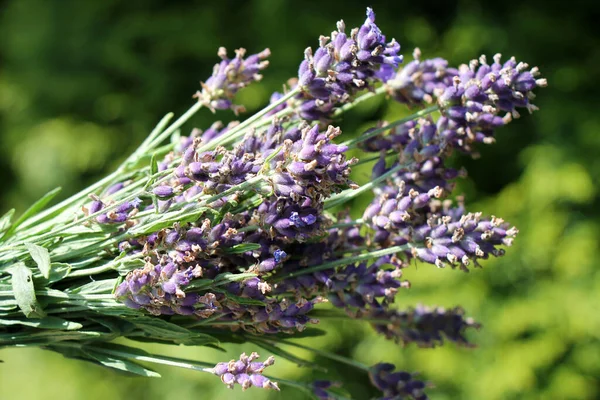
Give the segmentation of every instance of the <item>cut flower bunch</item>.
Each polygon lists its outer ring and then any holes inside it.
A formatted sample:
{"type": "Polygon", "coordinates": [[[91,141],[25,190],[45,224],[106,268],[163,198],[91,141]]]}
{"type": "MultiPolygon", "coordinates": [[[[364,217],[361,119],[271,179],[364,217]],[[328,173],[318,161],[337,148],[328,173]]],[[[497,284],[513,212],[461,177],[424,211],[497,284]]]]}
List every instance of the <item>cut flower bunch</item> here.
{"type": "Polygon", "coordinates": [[[307,48],[296,78],[289,80],[283,93],[274,93],[268,106],[243,120],[194,130],[187,136],[180,134],[182,125],[199,110],[243,112],[243,106],[234,104],[236,92],[261,78],[270,50],[248,56],[243,48],[231,55],[221,47],[212,75],[202,83],[193,106],[174,122],[171,114],[164,117],[137,150],[111,175],[56,205],[47,207],[59,190],[51,191],[16,219],[11,210],[0,219],[0,347],[39,347],[131,374],[159,376],[146,365],[156,363],[216,374],[225,385],[279,390],[281,385],[296,387],[321,400],[350,398],[341,381],[302,382],[276,379],[275,357],[261,358],[255,352],[218,365],[148,353],[135,346],[133,341],[219,348],[224,342],[250,343],[299,364],[314,365],[284,349],[294,346],[365,371],[382,399],[426,399],[427,382],[384,361],[370,366],[287,339],[327,334],[315,326],[323,318],[359,319],[388,339],[402,345],[433,347],[448,341],[470,347],[466,331],[479,326],[458,307],[451,309],[420,305],[395,307],[394,299],[410,287],[403,270],[419,262],[467,271],[491,256],[501,256],[517,234],[517,229],[498,217],[467,211],[461,198],[452,193],[455,184],[467,171],[453,168],[448,160],[454,152],[476,157],[478,147],[494,143],[496,131],[524,111],[535,111],[533,90],[547,85],[537,69],[517,60],[483,56],[455,68],[442,58],[424,59],[416,48],[411,62],[404,63],[399,44],[383,35],[375,22],[375,13],[368,8],[365,23],[348,31],[341,20],[330,36],[320,36],[317,49],[307,48]],[[415,112],[402,120],[383,123],[350,138],[335,125],[360,102],[378,95],[404,104],[415,112]],[[371,202],[358,219],[351,219],[347,202],[363,194],[372,194],[371,202]],[[371,181],[361,186],[351,181],[352,166],[373,163],[371,181]],[[118,338],[130,339],[128,345],[113,343],[118,338]]]}

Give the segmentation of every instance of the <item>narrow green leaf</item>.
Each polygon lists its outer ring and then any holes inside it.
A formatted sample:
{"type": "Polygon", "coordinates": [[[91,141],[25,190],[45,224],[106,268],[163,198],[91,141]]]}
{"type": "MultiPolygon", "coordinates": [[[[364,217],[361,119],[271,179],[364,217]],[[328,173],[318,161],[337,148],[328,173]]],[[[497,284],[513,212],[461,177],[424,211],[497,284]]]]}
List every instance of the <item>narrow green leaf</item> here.
{"type": "Polygon", "coordinates": [[[47,330],[41,331],[34,333],[29,332],[4,334],[0,334],[0,339],[7,339],[20,342],[31,342],[35,343],[40,342],[50,343],[50,342],[71,340],[81,342],[99,338],[108,335],[97,332],[74,330],[69,331],[47,330]]]}
{"type": "Polygon", "coordinates": [[[224,294],[227,298],[228,299],[234,301],[239,304],[242,305],[250,305],[265,306],[265,303],[259,300],[250,298],[247,298],[235,295],[226,290],[221,289],[217,288],[212,288],[213,291],[216,292],[224,294]]]}
{"type": "Polygon", "coordinates": [[[246,210],[248,210],[256,208],[261,205],[264,201],[265,197],[264,197],[260,195],[254,195],[243,201],[239,207],[237,207],[233,208],[230,212],[235,215],[240,213],[246,210]]]}
{"type": "Polygon", "coordinates": [[[85,294],[109,294],[113,292],[113,289],[118,278],[114,278],[112,279],[106,279],[95,281],[90,282],[79,287],[77,287],[71,290],[66,291],[70,293],[85,294]]]}
{"type": "Polygon", "coordinates": [[[119,272],[124,274],[130,271],[140,268],[142,268],[145,264],[144,260],[140,259],[128,259],[122,261],[115,266],[115,270],[119,272]]]}
{"type": "MultiPolygon", "coordinates": [[[[296,332],[292,337],[288,334],[282,333],[271,335],[269,335],[269,338],[272,338],[291,339],[289,338],[298,339],[310,337],[318,337],[326,335],[327,332],[321,329],[309,327],[305,329],[301,332],[296,332]]],[[[312,318],[312,314],[311,315],[312,318]]]]}
{"type": "Polygon", "coordinates": [[[192,345],[202,345],[210,343],[218,343],[219,340],[207,334],[194,332],[175,324],[166,321],[159,318],[147,317],[142,317],[129,320],[136,326],[136,327],[144,332],[147,336],[164,340],[171,340],[181,344],[192,345]]]}
{"type": "Polygon", "coordinates": [[[225,249],[226,254],[237,254],[260,249],[261,245],[257,243],[240,243],[242,244],[235,245],[229,248],[225,249]]]}
{"type": "Polygon", "coordinates": [[[49,283],[57,282],[57,281],[61,280],[67,276],[68,276],[72,269],[72,267],[70,264],[66,263],[52,262],[50,269],[50,274],[48,279],[49,283]]]}
{"type": "Polygon", "coordinates": [[[248,278],[252,278],[257,276],[257,274],[252,272],[244,273],[232,273],[226,272],[216,276],[214,281],[216,285],[221,285],[233,282],[236,282],[244,280],[248,278]]]}
{"type": "Polygon", "coordinates": [[[0,219],[0,233],[3,232],[9,228],[11,221],[13,214],[14,216],[15,209],[13,208],[4,214],[0,219]]]}
{"type": "Polygon", "coordinates": [[[181,133],[182,132],[178,129],[172,134],[170,140],[171,144],[176,145],[180,143],[181,133]]]}
{"type": "Polygon", "coordinates": [[[193,332],[193,337],[180,340],[176,340],[176,343],[189,346],[198,346],[213,345],[219,341],[212,336],[208,335],[209,334],[193,332]]]}
{"type": "Polygon", "coordinates": [[[44,278],[49,279],[50,273],[51,263],[49,253],[47,249],[41,246],[31,243],[25,243],[25,245],[30,254],[32,258],[36,263],[38,267],[44,278]]]}
{"type": "Polygon", "coordinates": [[[152,337],[152,338],[148,337],[136,336],[129,336],[125,335],[124,337],[125,337],[129,340],[130,340],[143,343],[162,344],[169,345],[178,344],[180,344],[173,340],[163,340],[152,337]]]}
{"type": "Polygon", "coordinates": [[[72,267],[70,264],[57,262],[51,262],[50,269],[48,278],[43,277],[38,274],[34,274],[34,283],[39,287],[46,287],[50,284],[61,280],[68,276],[72,269],[72,267]]]}
{"type": "Polygon", "coordinates": [[[165,220],[161,219],[161,220],[151,222],[147,225],[146,223],[138,225],[136,229],[131,229],[132,236],[136,236],[154,232],[156,232],[165,228],[171,228],[176,219],[169,219],[165,220]]]}
{"type": "Polygon", "coordinates": [[[41,318],[46,316],[37,300],[33,283],[33,278],[31,270],[23,263],[19,262],[7,270],[12,276],[12,291],[19,307],[27,318],[41,318]]]}
{"type": "Polygon", "coordinates": [[[191,337],[193,335],[191,331],[156,317],[141,317],[130,320],[137,328],[141,330],[149,336],[166,339],[183,339],[191,337]]]}
{"type": "Polygon", "coordinates": [[[101,366],[101,364],[96,360],[92,358],[84,352],[81,348],[71,347],[72,346],[66,347],[62,347],[64,346],[50,344],[50,345],[46,344],[45,348],[56,352],[62,354],[65,358],[88,362],[95,364],[93,365],[101,366]]]}
{"type": "Polygon", "coordinates": [[[207,363],[165,356],[161,355],[151,354],[137,348],[111,343],[96,342],[85,347],[102,353],[121,358],[132,359],[138,361],[148,362],[165,365],[205,372],[205,368],[211,368],[215,365],[207,363]]]}
{"type": "Polygon", "coordinates": [[[87,317],[88,319],[97,323],[107,328],[110,332],[119,334],[120,337],[123,332],[123,328],[131,325],[124,321],[124,320],[112,318],[94,317],[87,317]]]}
{"type": "Polygon", "coordinates": [[[153,153],[151,157],[151,162],[150,160],[151,168],[151,174],[154,175],[158,173],[158,164],[156,156],[156,153],[153,153]]]}
{"type": "Polygon", "coordinates": [[[10,298],[8,299],[0,299],[0,307],[6,307],[10,306],[15,307],[17,306],[17,304],[14,298],[10,298]]]}
{"type": "MultiPolygon", "coordinates": [[[[64,347],[60,345],[54,346],[43,346],[46,348],[52,350],[61,354],[67,358],[91,363],[97,366],[105,368],[110,368],[114,373],[129,377],[137,377],[141,375],[138,373],[118,368],[116,368],[112,365],[106,365],[101,362],[96,358],[86,352],[80,348],[64,347]]],[[[153,370],[146,369],[154,374],[157,374],[153,370]]],[[[148,376],[150,375],[144,374],[141,376],[148,376]]]]}
{"type": "Polygon", "coordinates": [[[132,347],[125,345],[114,343],[110,343],[98,342],[91,344],[85,346],[86,349],[90,349],[98,352],[109,351],[113,354],[119,354],[120,357],[128,356],[149,357],[152,355],[144,350],[140,348],[136,347],[132,347]]]}
{"type": "Polygon", "coordinates": [[[176,211],[160,214],[160,219],[139,225],[128,231],[134,236],[155,232],[165,228],[171,228],[176,221],[182,225],[189,222],[196,222],[202,215],[211,210],[209,207],[199,207],[192,212],[188,210],[176,211]]]}
{"type": "Polygon", "coordinates": [[[256,273],[225,273],[218,275],[213,279],[195,279],[185,288],[189,290],[194,289],[196,290],[212,288],[230,283],[244,280],[248,278],[257,277],[256,273]]]}
{"type": "Polygon", "coordinates": [[[96,306],[94,302],[87,305],[87,306],[99,314],[109,316],[114,316],[122,318],[137,317],[143,315],[142,311],[133,309],[119,303],[117,307],[107,307],[106,305],[96,306]]]}
{"type": "Polygon", "coordinates": [[[38,320],[16,319],[11,320],[5,319],[0,319],[0,325],[21,325],[41,329],[69,330],[77,330],[82,328],[84,326],[79,323],[65,320],[61,318],[50,316],[48,316],[38,320]]]}
{"type": "Polygon", "coordinates": [[[8,230],[1,239],[5,239],[11,236],[15,232],[19,225],[26,221],[28,219],[36,214],[40,211],[60,192],[61,188],[59,187],[44,195],[43,197],[38,200],[23,213],[8,230]]]}
{"type": "Polygon", "coordinates": [[[161,377],[161,375],[154,371],[146,368],[134,362],[124,359],[111,356],[86,348],[84,351],[85,353],[99,362],[103,365],[107,367],[127,372],[146,377],[161,377]]]}

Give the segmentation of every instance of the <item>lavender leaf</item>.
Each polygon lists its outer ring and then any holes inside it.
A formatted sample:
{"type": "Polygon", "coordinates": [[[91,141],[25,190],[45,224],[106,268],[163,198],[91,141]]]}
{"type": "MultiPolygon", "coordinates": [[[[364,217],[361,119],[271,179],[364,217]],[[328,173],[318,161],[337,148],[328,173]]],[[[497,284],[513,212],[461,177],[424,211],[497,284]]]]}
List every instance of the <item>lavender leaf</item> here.
{"type": "Polygon", "coordinates": [[[85,353],[104,366],[115,369],[127,372],[133,374],[148,377],[161,377],[161,375],[154,371],[146,368],[134,362],[127,360],[106,355],[92,350],[86,349],[85,353]]]}
{"type": "Polygon", "coordinates": [[[45,248],[32,243],[27,243],[25,244],[32,258],[36,263],[38,268],[42,274],[44,278],[48,279],[50,275],[51,266],[51,262],[48,250],[45,248]]]}
{"type": "Polygon", "coordinates": [[[3,236],[1,240],[5,240],[11,236],[12,236],[20,224],[21,224],[31,217],[38,213],[40,211],[61,191],[61,187],[59,187],[52,190],[43,196],[38,200],[23,213],[8,230],[3,236]]]}
{"type": "Polygon", "coordinates": [[[33,283],[32,271],[23,263],[20,262],[12,266],[8,271],[12,276],[12,280],[11,278],[13,293],[18,305],[27,318],[41,318],[45,316],[45,314],[37,300],[33,283]]]}

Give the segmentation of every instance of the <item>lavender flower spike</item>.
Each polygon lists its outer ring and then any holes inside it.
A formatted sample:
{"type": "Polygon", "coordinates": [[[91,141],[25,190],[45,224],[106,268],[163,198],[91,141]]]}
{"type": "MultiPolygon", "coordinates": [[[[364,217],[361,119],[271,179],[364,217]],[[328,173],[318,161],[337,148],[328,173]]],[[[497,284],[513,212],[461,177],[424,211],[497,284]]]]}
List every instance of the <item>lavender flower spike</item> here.
{"type": "Polygon", "coordinates": [[[232,109],[236,114],[244,110],[243,106],[233,105],[232,100],[238,90],[247,86],[251,83],[263,79],[259,72],[268,66],[268,61],[264,60],[270,55],[270,50],[266,49],[259,53],[248,57],[244,60],[246,50],[242,48],[236,50],[236,57],[232,59],[228,59],[226,49],[222,47],[218,50],[218,54],[222,61],[214,67],[212,76],[206,82],[202,83],[202,91],[198,91],[194,96],[199,101],[214,111],[216,109],[232,109]]]}
{"type": "Polygon", "coordinates": [[[430,308],[419,304],[416,308],[403,311],[380,308],[374,308],[358,315],[368,318],[390,321],[386,324],[376,323],[372,324],[376,331],[389,339],[405,345],[413,342],[420,347],[435,347],[443,344],[447,340],[466,347],[474,347],[466,338],[466,331],[473,328],[479,329],[480,325],[471,318],[465,317],[462,308],[445,309],[441,307],[430,308]]]}
{"type": "Polygon", "coordinates": [[[540,74],[538,67],[530,68],[525,62],[517,62],[514,57],[501,64],[501,54],[496,54],[491,65],[487,63],[487,58],[483,56],[459,67],[459,74],[453,78],[453,85],[440,92],[437,100],[443,116],[437,122],[439,134],[447,141],[469,153],[471,144],[480,142],[488,144],[495,142],[494,133],[495,129],[508,123],[514,118],[519,118],[518,108],[524,108],[530,113],[538,109],[531,101],[535,98],[534,89],[547,86],[547,81],[543,78],[537,78],[540,74]],[[501,111],[507,114],[501,116],[501,111]]]}
{"type": "Polygon", "coordinates": [[[394,372],[395,366],[387,363],[380,363],[373,366],[369,373],[370,380],[374,386],[383,392],[383,397],[378,398],[378,400],[400,400],[404,399],[423,400],[428,400],[428,396],[422,390],[427,386],[425,382],[413,379],[415,375],[402,371],[394,372]]]}
{"type": "Polygon", "coordinates": [[[384,82],[393,75],[393,70],[402,60],[402,56],[398,54],[400,46],[394,39],[388,42],[375,22],[375,14],[371,8],[367,8],[367,18],[361,27],[352,29],[350,35],[345,34],[345,25],[343,21],[337,22],[337,31],[332,32],[330,37],[321,36],[319,40],[319,47],[314,53],[310,47],[305,50],[305,59],[300,65],[298,73],[298,84],[302,90],[300,97],[299,113],[302,118],[308,120],[318,120],[327,119],[333,109],[339,105],[348,102],[360,90],[371,87],[377,82],[384,82]]]}
{"type": "Polygon", "coordinates": [[[221,377],[222,382],[226,384],[229,388],[233,388],[236,383],[241,385],[243,390],[245,390],[253,386],[261,388],[279,390],[277,383],[271,381],[262,374],[265,368],[274,364],[274,358],[272,355],[263,362],[255,362],[260,356],[254,352],[249,357],[244,353],[241,355],[239,360],[232,360],[228,363],[222,362],[217,364],[210,372],[221,377]]]}
{"type": "Polygon", "coordinates": [[[421,60],[421,53],[418,47],[414,49],[413,56],[414,60],[401,68],[393,78],[386,82],[388,92],[396,101],[410,105],[421,105],[425,103],[432,103],[434,99],[434,92],[437,90],[444,90],[453,84],[453,77],[458,75],[458,70],[454,68],[448,68],[448,63],[445,59],[437,58],[421,60]]]}

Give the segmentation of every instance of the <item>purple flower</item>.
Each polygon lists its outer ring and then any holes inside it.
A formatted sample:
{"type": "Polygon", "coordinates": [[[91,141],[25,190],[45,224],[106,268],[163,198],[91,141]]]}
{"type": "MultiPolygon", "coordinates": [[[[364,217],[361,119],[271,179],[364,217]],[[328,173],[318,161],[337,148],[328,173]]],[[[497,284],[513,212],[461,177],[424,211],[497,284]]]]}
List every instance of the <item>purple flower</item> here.
{"type": "Polygon", "coordinates": [[[420,105],[433,102],[437,91],[442,91],[453,84],[453,77],[458,75],[458,70],[454,68],[449,68],[446,60],[439,58],[421,60],[421,52],[417,47],[413,53],[414,61],[407,64],[397,72],[395,76],[386,82],[388,92],[396,101],[410,105],[420,105]]]}
{"type": "Polygon", "coordinates": [[[222,47],[218,50],[218,54],[222,61],[214,67],[212,76],[204,83],[202,83],[202,91],[198,91],[194,96],[200,102],[204,104],[212,110],[219,109],[227,109],[231,108],[236,113],[243,110],[243,107],[234,105],[232,100],[238,90],[249,85],[252,82],[258,81],[263,77],[258,73],[267,67],[269,62],[265,60],[270,54],[270,50],[266,49],[259,53],[248,57],[244,59],[246,50],[242,48],[236,50],[236,56],[232,59],[228,59],[226,49],[222,47]]]}
{"type": "Polygon", "coordinates": [[[415,343],[420,347],[434,347],[438,345],[442,345],[445,339],[464,346],[471,346],[464,335],[468,328],[479,328],[479,324],[475,323],[471,318],[465,318],[463,310],[459,307],[447,310],[441,307],[433,308],[420,305],[413,309],[403,311],[380,308],[374,308],[359,313],[358,318],[381,320],[389,321],[385,324],[376,322],[372,324],[376,331],[382,334],[387,338],[403,344],[415,343]]]}
{"type": "Polygon", "coordinates": [[[442,267],[447,264],[453,266],[458,265],[464,271],[471,261],[478,266],[478,259],[487,259],[491,255],[496,257],[504,255],[504,250],[498,246],[510,246],[518,230],[497,217],[485,218],[479,213],[465,213],[464,208],[460,205],[459,207],[447,209],[438,214],[433,213],[428,219],[428,223],[413,230],[413,240],[415,244],[412,250],[412,255],[423,261],[442,267]]]}
{"type": "Polygon", "coordinates": [[[466,213],[461,203],[458,207],[451,207],[451,202],[442,203],[436,200],[442,194],[439,188],[432,189],[425,193],[420,193],[411,188],[406,194],[402,183],[395,197],[385,194],[380,195],[368,206],[363,215],[363,219],[374,231],[373,240],[382,246],[410,244],[411,250],[403,255],[413,257],[440,267],[447,265],[458,266],[464,270],[472,262],[478,265],[478,259],[487,259],[490,255],[500,256],[505,253],[499,246],[510,246],[518,231],[497,217],[485,218],[479,213],[466,213]]]}
{"type": "Polygon", "coordinates": [[[371,306],[379,307],[379,301],[383,300],[385,304],[393,302],[399,287],[408,287],[408,282],[402,282],[398,279],[403,275],[399,269],[391,270],[384,270],[381,266],[387,260],[381,260],[384,262],[377,262],[368,267],[364,263],[356,265],[349,265],[331,275],[328,279],[327,286],[329,295],[328,297],[331,303],[338,308],[355,309],[365,309],[371,306]]]}
{"type": "Polygon", "coordinates": [[[352,30],[349,36],[345,33],[345,25],[343,21],[339,21],[337,25],[337,31],[332,32],[331,37],[321,36],[319,40],[320,46],[314,53],[310,47],[305,50],[305,59],[300,65],[298,73],[298,84],[303,93],[297,98],[301,103],[297,106],[300,117],[307,120],[327,120],[335,107],[351,100],[354,95],[359,91],[372,86],[375,82],[387,80],[393,73],[392,69],[402,62],[402,56],[398,55],[401,46],[394,40],[387,42],[385,37],[375,23],[375,14],[371,8],[367,8],[367,18],[361,27],[352,30]]]}
{"type": "Polygon", "coordinates": [[[421,381],[413,379],[415,375],[407,372],[400,371],[394,372],[396,366],[386,363],[380,363],[372,366],[369,375],[370,379],[373,385],[383,393],[383,397],[378,398],[378,400],[400,400],[404,399],[421,400],[427,400],[428,398],[424,391],[427,384],[421,381]]]}
{"type": "Polygon", "coordinates": [[[270,201],[265,201],[258,207],[257,211],[260,216],[261,223],[265,230],[273,230],[279,236],[281,240],[288,242],[293,241],[305,241],[312,237],[317,236],[322,233],[322,226],[324,219],[320,209],[313,207],[311,203],[307,201],[306,204],[298,204],[292,201],[286,201],[282,199],[274,202],[270,201]]]}
{"type": "Polygon", "coordinates": [[[130,307],[137,308],[142,308],[154,315],[171,314],[189,315],[194,313],[203,311],[203,307],[195,307],[196,303],[201,301],[196,294],[186,294],[183,290],[193,279],[200,276],[202,272],[201,268],[191,267],[180,269],[174,262],[169,262],[154,264],[148,261],[144,267],[131,271],[115,291],[115,297],[121,301],[127,302],[130,307]]]}
{"type": "Polygon", "coordinates": [[[271,381],[262,374],[265,368],[274,364],[274,357],[271,356],[263,362],[254,361],[260,357],[257,353],[253,353],[248,357],[244,352],[238,360],[232,360],[228,363],[219,363],[209,371],[221,378],[222,382],[226,384],[228,388],[233,388],[235,384],[239,384],[244,391],[252,386],[260,388],[279,390],[277,383],[271,381]]]}
{"type": "Polygon", "coordinates": [[[119,191],[125,187],[125,186],[124,182],[119,182],[111,186],[105,191],[104,195],[107,196],[111,195],[119,191]]]}
{"type": "Polygon", "coordinates": [[[167,199],[173,196],[174,194],[173,188],[169,186],[165,185],[161,185],[154,188],[152,191],[154,195],[161,199],[167,199]]]}
{"type": "Polygon", "coordinates": [[[443,116],[437,122],[439,134],[447,140],[464,151],[471,151],[471,144],[476,142],[493,143],[495,129],[508,123],[513,118],[519,118],[518,108],[526,108],[531,113],[538,108],[530,102],[535,97],[533,90],[547,85],[546,79],[536,77],[540,74],[537,67],[531,68],[525,63],[517,63],[514,57],[502,64],[500,54],[495,54],[493,64],[488,65],[485,56],[481,56],[479,60],[474,60],[468,65],[461,65],[458,70],[458,76],[454,77],[454,84],[446,88],[438,97],[438,102],[443,116]],[[503,116],[499,115],[501,111],[508,112],[503,116]]]}

